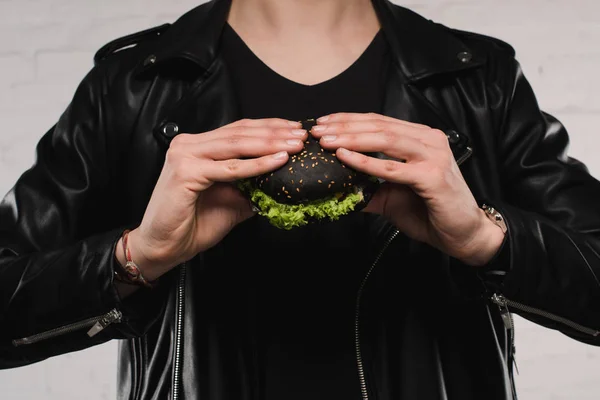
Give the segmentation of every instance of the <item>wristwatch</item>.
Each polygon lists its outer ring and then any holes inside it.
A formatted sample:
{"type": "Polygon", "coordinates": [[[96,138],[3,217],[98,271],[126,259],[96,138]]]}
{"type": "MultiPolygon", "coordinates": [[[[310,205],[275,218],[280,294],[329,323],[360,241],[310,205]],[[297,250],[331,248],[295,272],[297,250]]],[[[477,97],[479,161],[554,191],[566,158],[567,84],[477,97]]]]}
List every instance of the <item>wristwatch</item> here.
{"type": "Polygon", "coordinates": [[[487,217],[498,226],[502,229],[503,233],[507,233],[507,227],[504,219],[502,215],[493,207],[484,203],[481,207],[484,211],[487,217]]]}

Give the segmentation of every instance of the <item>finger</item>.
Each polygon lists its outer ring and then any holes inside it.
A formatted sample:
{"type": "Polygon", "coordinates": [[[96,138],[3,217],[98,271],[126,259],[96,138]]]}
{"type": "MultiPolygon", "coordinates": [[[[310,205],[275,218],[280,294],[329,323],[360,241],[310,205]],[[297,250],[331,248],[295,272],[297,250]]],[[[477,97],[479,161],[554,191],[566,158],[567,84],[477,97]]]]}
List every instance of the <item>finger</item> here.
{"type": "Polygon", "coordinates": [[[334,113],[323,116],[317,119],[317,124],[328,124],[333,122],[348,121],[356,121],[369,120],[369,119],[382,121],[399,123],[404,125],[409,126],[420,129],[429,129],[430,127],[426,125],[411,122],[371,112],[365,113],[354,113],[340,112],[338,113],[334,113]]]}
{"type": "Polygon", "coordinates": [[[404,160],[411,162],[424,160],[432,156],[434,149],[428,146],[421,141],[410,137],[381,132],[374,132],[372,133],[352,134],[336,135],[332,136],[328,135],[324,136],[320,139],[319,144],[325,149],[332,151],[340,147],[359,152],[381,152],[390,157],[404,160]]]}
{"type": "Polygon", "coordinates": [[[190,156],[215,160],[226,160],[236,158],[244,158],[259,157],[283,151],[293,154],[299,152],[304,146],[303,140],[297,139],[273,139],[256,137],[238,136],[230,136],[198,143],[179,144],[171,150],[185,156],[190,156]]]}
{"type": "Polygon", "coordinates": [[[419,140],[423,140],[427,139],[426,130],[416,128],[396,123],[386,122],[375,120],[365,120],[363,121],[345,121],[330,123],[318,126],[313,126],[310,132],[313,137],[319,138],[325,135],[337,135],[360,134],[384,133],[393,133],[397,135],[407,136],[419,140]]]}
{"type": "Polygon", "coordinates": [[[256,127],[270,127],[272,128],[301,127],[301,121],[295,121],[279,118],[263,118],[257,119],[245,118],[233,122],[224,126],[231,127],[239,126],[256,127]]]}
{"type": "Polygon", "coordinates": [[[231,182],[240,179],[252,177],[260,175],[277,169],[284,165],[287,161],[289,156],[287,152],[279,152],[281,153],[272,154],[256,158],[243,160],[239,159],[232,159],[216,161],[208,161],[202,164],[202,176],[213,182],[231,182]]]}
{"type": "Polygon", "coordinates": [[[218,138],[230,136],[244,136],[270,138],[298,138],[304,140],[308,137],[308,132],[302,128],[285,127],[245,126],[240,125],[232,127],[224,127],[214,130],[201,133],[181,133],[174,138],[171,143],[182,142],[186,144],[195,143],[201,143],[218,138]]]}
{"type": "Polygon", "coordinates": [[[414,185],[418,183],[420,169],[415,164],[403,163],[399,161],[384,159],[379,159],[371,157],[343,148],[339,148],[336,152],[336,157],[347,166],[372,176],[376,176],[387,181],[401,184],[414,185]]]}

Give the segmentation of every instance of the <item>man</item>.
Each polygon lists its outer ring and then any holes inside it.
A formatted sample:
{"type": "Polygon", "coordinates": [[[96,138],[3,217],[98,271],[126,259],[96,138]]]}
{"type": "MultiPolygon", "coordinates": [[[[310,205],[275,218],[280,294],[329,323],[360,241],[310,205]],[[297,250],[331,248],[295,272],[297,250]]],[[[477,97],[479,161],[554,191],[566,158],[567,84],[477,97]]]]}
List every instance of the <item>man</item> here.
{"type": "Polygon", "coordinates": [[[174,23],[115,41],[97,53],[96,66],[82,82],[63,117],[39,142],[36,164],[19,178],[0,206],[0,280],[2,297],[0,363],[5,368],[20,366],[117,338],[121,338],[118,397],[140,399],[262,399],[289,398],[424,399],[516,399],[512,378],[513,338],[511,311],[589,344],[599,345],[600,185],[582,163],[566,156],[567,132],[557,120],[540,110],[509,45],[498,40],[442,27],[386,0],[332,0],[308,3],[276,0],[213,0],[191,11],[174,23]],[[334,222],[284,232],[268,226],[230,182],[280,168],[310,134],[347,165],[385,180],[365,210],[334,222]],[[295,120],[318,116],[320,130],[301,131],[295,120]]]}

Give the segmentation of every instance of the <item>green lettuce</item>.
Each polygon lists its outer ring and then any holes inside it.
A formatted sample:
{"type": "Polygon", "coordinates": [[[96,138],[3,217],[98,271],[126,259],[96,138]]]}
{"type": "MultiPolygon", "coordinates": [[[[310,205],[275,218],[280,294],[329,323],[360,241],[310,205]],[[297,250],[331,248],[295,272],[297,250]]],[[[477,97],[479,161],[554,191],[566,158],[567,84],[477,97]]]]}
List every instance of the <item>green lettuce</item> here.
{"type": "Polygon", "coordinates": [[[308,217],[314,217],[318,219],[328,218],[333,221],[339,219],[339,217],[353,211],[356,205],[363,200],[363,196],[362,192],[354,193],[347,193],[343,199],[339,200],[334,196],[301,204],[287,204],[279,203],[271,197],[259,189],[254,187],[248,180],[237,181],[238,188],[247,194],[252,202],[259,208],[258,214],[267,218],[270,223],[278,228],[287,230],[308,224],[308,217]]]}

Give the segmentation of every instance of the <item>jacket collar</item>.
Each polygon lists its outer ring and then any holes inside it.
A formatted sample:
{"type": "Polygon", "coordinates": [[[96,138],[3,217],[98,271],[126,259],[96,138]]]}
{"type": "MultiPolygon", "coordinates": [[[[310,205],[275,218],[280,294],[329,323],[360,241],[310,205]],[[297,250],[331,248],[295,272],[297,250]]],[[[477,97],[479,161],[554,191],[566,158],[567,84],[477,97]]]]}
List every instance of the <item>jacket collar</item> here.
{"type": "MultiPolygon", "coordinates": [[[[371,0],[391,49],[393,61],[402,72],[406,80],[413,81],[437,74],[458,71],[483,64],[483,58],[467,47],[450,29],[426,19],[415,13],[388,0],[371,0]]],[[[207,70],[217,55],[220,35],[226,22],[232,0],[210,0],[184,14],[161,36],[154,49],[154,54],[149,54],[140,67],[144,71],[167,64],[169,60],[186,59],[207,70]]]]}

